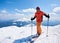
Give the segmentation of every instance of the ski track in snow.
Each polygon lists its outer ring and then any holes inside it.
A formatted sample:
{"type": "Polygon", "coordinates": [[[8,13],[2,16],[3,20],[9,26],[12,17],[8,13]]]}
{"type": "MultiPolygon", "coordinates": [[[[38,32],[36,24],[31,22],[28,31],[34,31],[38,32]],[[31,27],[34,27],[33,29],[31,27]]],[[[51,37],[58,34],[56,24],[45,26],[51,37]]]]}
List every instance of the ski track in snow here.
{"type": "MultiPolygon", "coordinates": [[[[21,39],[27,37],[31,35],[31,31],[33,36],[33,34],[36,34],[36,26],[33,27],[32,32],[31,30],[31,26],[30,25],[26,25],[28,26],[20,27],[12,26],[0,28],[0,43],[13,43],[15,39],[16,40],[21,39]]],[[[42,26],[42,33],[39,37],[34,43],[60,43],[60,25],[56,25],[58,26],[49,26],[48,31],[48,37],[46,37],[47,31],[47,26],[42,26]]]]}

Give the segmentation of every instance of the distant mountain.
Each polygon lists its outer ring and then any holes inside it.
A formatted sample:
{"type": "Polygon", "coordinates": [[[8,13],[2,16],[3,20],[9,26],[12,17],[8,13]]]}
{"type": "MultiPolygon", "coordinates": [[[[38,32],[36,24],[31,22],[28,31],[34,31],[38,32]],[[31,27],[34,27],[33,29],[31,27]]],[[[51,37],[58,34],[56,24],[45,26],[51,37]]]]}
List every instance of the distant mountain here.
{"type": "Polygon", "coordinates": [[[12,22],[10,21],[3,21],[5,22],[0,22],[0,28],[3,27],[11,26],[12,24],[12,22]]]}
{"type": "MultiPolygon", "coordinates": [[[[2,27],[13,26],[18,26],[19,27],[24,26],[32,23],[30,22],[32,21],[14,21],[16,22],[10,21],[3,21],[5,22],[0,22],[0,29],[2,27]]],[[[59,25],[60,23],[59,21],[55,21],[57,22],[53,21],[51,22],[50,20],[49,23],[46,22],[48,21],[44,21],[43,20],[42,25],[47,26],[47,24],[49,24],[49,26],[52,26],[59,25]]],[[[33,20],[33,24],[36,25],[36,22],[34,21],[33,20]]]]}
{"type": "Polygon", "coordinates": [[[42,25],[47,26],[47,25],[51,26],[60,25],[60,21],[48,21],[50,22],[46,21],[43,21],[42,25]]]}
{"type": "Polygon", "coordinates": [[[31,23],[30,21],[26,22],[28,21],[18,21],[14,22],[10,21],[3,21],[5,22],[0,22],[0,29],[2,27],[13,26],[18,26],[19,27],[27,25],[31,23]]]}

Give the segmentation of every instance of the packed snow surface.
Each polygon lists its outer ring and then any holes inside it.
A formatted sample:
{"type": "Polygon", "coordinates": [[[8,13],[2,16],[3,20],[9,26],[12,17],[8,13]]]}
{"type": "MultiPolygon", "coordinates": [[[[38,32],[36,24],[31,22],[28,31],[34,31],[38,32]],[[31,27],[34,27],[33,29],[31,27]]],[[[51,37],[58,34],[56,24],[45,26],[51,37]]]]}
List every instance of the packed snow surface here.
{"type": "MultiPolygon", "coordinates": [[[[0,28],[0,43],[12,43],[16,40],[28,37],[28,36],[36,34],[36,26],[32,26],[32,29],[30,23],[29,25],[22,27],[12,26],[0,28]]],[[[48,37],[46,36],[47,34],[47,26],[42,26],[42,33],[37,39],[34,43],[60,43],[60,25],[55,25],[57,26],[49,26],[48,31],[48,37]]]]}

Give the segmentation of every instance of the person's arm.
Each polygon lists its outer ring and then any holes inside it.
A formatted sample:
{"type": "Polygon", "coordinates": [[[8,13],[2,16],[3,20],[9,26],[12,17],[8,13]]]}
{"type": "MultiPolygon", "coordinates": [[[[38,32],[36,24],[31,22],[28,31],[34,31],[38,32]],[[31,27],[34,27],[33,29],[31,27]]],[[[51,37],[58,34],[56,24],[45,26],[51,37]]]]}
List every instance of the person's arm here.
{"type": "Polygon", "coordinates": [[[50,18],[49,13],[48,15],[46,14],[43,15],[46,16],[48,18],[50,18]]]}
{"type": "Polygon", "coordinates": [[[31,20],[33,20],[37,17],[33,16],[35,17],[31,18],[31,20]]]}

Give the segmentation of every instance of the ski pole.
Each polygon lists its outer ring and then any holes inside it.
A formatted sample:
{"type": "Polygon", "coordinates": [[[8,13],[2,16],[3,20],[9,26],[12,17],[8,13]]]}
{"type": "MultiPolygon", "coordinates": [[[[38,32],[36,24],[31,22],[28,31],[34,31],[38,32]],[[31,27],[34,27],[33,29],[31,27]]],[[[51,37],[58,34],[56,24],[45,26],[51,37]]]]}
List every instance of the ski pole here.
{"type": "MultiPolygon", "coordinates": [[[[49,18],[47,20],[47,35],[46,35],[48,38],[48,30],[49,22],[49,18]]],[[[49,16],[49,14],[47,15],[49,16]]]]}
{"type": "Polygon", "coordinates": [[[33,24],[32,25],[33,21],[32,19],[31,22],[31,36],[32,34],[33,24]]]}

